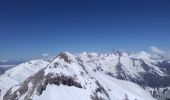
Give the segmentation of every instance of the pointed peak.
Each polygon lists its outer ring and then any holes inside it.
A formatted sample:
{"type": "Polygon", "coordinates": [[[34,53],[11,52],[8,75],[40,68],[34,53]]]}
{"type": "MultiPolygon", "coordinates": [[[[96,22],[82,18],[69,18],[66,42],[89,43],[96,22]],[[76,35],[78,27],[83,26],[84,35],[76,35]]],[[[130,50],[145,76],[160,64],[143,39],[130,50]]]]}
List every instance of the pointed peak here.
{"type": "Polygon", "coordinates": [[[111,54],[115,54],[121,56],[125,54],[129,55],[130,53],[131,52],[127,52],[123,50],[119,50],[113,49],[111,53],[111,54]]]}
{"type": "Polygon", "coordinates": [[[66,62],[69,63],[71,63],[72,60],[75,59],[74,55],[68,52],[61,52],[57,57],[57,58],[62,59],[66,62]]]}

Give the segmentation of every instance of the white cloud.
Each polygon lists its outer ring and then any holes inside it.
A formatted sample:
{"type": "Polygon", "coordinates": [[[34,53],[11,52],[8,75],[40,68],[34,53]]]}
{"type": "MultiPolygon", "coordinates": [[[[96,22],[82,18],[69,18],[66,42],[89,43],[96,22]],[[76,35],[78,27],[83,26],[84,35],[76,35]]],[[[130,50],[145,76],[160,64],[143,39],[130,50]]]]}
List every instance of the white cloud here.
{"type": "Polygon", "coordinates": [[[6,59],[2,59],[1,62],[4,63],[8,62],[8,60],[6,59]]]}
{"type": "Polygon", "coordinates": [[[40,56],[44,57],[48,57],[50,55],[47,53],[45,53],[40,56]]]}
{"type": "Polygon", "coordinates": [[[151,46],[150,49],[152,53],[164,55],[166,53],[164,51],[155,46],[151,46]]]}
{"type": "Polygon", "coordinates": [[[153,54],[156,54],[154,56],[160,55],[163,56],[168,60],[170,60],[170,51],[164,51],[155,46],[151,46],[150,49],[153,54]]]}
{"type": "Polygon", "coordinates": [[[169,52],[165,52],[167,53],[165,54],[167,59],[169,59],[170,61],[170,51],[167,51],[169,52]]]}

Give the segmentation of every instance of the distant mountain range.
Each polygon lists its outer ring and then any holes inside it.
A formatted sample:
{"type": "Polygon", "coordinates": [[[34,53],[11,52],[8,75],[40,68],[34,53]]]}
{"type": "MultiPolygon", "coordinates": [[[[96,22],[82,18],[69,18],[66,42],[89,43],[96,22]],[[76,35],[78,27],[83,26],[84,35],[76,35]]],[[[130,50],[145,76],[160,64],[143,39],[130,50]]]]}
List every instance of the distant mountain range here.
{"type": "Polygon", "coordinates": [[[5,71],[10,69],[26,61],[24,60],[1,60],[0,63],[0,76],[2,73],[3,75],[5,71]]]}
{"type": "Polygon", "coordinates": [[[27,61],[28,60],[20,59],[18,60],[9,60],[3,61],[5,60],[0,61],[0,65],[17,65],[27,61]]]}
{"type": "Polygon", "coordinates": [[[85,52],[78,54],[72,54],[68,52],[63,52],[53,58],[36,60],[32,60],[21,64],[11,69],[7,70],[4,74],[0,76],[0,99],[5,100],[57,100],[55,99],[62,100],[157,100],[170,100],[170,61],[163,56],[159,55],[155,55],[145,52],[134,53],[130,53],[114,50],[109,53],[91,53],[85,52]]]}

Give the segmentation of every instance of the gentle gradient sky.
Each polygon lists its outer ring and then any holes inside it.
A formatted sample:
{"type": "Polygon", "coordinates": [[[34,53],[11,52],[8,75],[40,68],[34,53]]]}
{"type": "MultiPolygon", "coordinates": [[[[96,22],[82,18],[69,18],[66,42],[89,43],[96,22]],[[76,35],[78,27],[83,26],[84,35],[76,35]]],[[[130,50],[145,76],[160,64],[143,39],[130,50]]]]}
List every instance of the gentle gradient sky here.
{"type": "Polygon", "coordinates": [[[144,50],[151,46],[157,46],[161,48],[166,50],[170,49],[170,0],[66,0],[1,0],[0,3],[0,59],[12,59],[24,57],[35,57],[40,55],[44,53],[48,53],[52,55],[58,53],[62,51],[79,52],[86,51],[95,51],[104,52],[112,50],[113,48],[118,49],[123,49],[127,50],[132,51],[144,50]]]}

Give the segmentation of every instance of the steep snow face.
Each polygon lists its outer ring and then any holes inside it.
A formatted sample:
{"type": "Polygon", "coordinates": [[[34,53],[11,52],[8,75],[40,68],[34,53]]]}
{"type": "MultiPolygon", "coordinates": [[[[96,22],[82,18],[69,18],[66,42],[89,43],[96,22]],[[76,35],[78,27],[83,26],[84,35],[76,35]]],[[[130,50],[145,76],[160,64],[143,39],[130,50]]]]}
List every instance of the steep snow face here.
{"type": "Polygon", "coordinates": [[[101,71],[107,72],[111,75],[115,77],[127,80],[136,79],[140,80],[144,80],[144,78],[142,74],[148,73],[152,75],[156,75],[162,77],[167,76],[167,73],[159,66],[158,65],[159,62],[162,62],[162,60],[158,59],[153,59],[153,58],[149,53],[143,52],[138,53],[134,54],[130,54],[125,52],[114,52],[110,54],[103,54],[85,53],[84,51],[84,53],[77,55],[82,60],[88,62],[88,65],[91,66],[92,66],[93,70],[101,69],[101,71]]]}
{"type": "Polygon", "coordinates": [[[16,85],[24,81],[25,79],[34,74],[41,69],[45,67],[49,64],[49,62],[42,60],[31,60],[33,61],[26,62],[15,67],[11,69],[6,71],[3,75],[0,76],[0,91],[1,89],[0,96],[0,100],[2,100],[2,98],[8,89],[12,88],[11,87],[16,85]]]}
{"type": "Polygon", "coordinates": [[[107,91],[111,99],[112,100],[124,100],[125,95],[127,94],[127,95],[129,99],[130,100],[136,100],[134,99],[141,100],[154,100],[149,93],[149,92],[146,91],[136,84],[126,81],[116,79],[109,76],[105,74],[100,73],[96,73],[95,76],[96,79],[101,83],[104,88],[106,88],[107,91]]]}
{"type": "Polygon", "coordinates": [[[4,100],[15,99],[24,100],[22,99],[30,100],[28,99],[39,100],[56,100],[56,98],[62,100],[71,100],[69,99],[78,100],[122,100],[126,97],[130,99],[131,100],[154,100],[150,94],[139,86],[138,85],[131,82],[120,80],[117,79],[112,76],[108,75],[105,70],[109,71],[109,68],[115,63],[120,62],[115,60],[119,59],[119,55],[115,55],[99,54],[93,53],[89,56],[88,54],[84,53],[79,56],[76,56],[71,54],[67,52],[63,53],[60,53],[58,57],[51,62],[47,67],[41,70],[34,75],[26,79],[23,83],[16,86],[15,86],[8,91],[4,97],[4,100]],[[106,62],[107,63],[105,59],[110,59],[111,61],[113,60],[112,64],[108,64],[108,66],[105,66],[106,62]]]}
{"type": "Polygon", "coordinates": [[[55,99],[62,100],[71,100],[69,99],[74,100],[90,100],[92,99],[88,96],[91,94],[89,94],[90,92],[83,89],[81,89],[71,86],[73,87],[69,87],[64,85],[57,86],[55,85],[48,85],[46,88],[46,89],[42,94],[41,96],[35,96],[35,98],[33,99],[38,100],[57,100],[55,99]]]}
{"type": "Polygon", "coordinates": [[[91,70],[99,72],[102,72],[111,76],[119,79],[131,81],[138,84],[139,85],[145,89],[146,88],[152,88],[153,91],[150,91],[154,97],[158,97],[161,95],[158,93],[164,93],[163,91],[167,91],[166,87],[169,87],[170,85],[170,65],[169,61],[164,58],[159,56],[160,55],[153,55],[149,53],[145,52],[133,53],[129,53],[117,51],[115,51],[109,54],[102,54],[86,53],[86,52],[76,55],[80,58],[85,62],[87,62],[86,65],[86,66],[90,66],[91,70]],[[155,89],[158,88],[163,88],[165,89],[161,91],[163,92],[156,92],[155,89]]]}
{"type": "MultiPolygon", "coordinates": [[[[96,72],[101,72],[110,76],[120,79],[131,81],[138,84],[144,88],[149,87],[154,89],[155,88],[164,85],[165,82],[164,81],[168,79],[167,75],[158,64],[158,63],[162,62],[162,60],[153,58],[150,54],[145,52],[141,52],[136,54],[132,54],[124,52],[115,52],[108,54],[96,54],[94,55],[90,53],[85,53],[84,51],[84,53],[77,55],[79,57],[86,62],[85,66],[90,66],[92,67],[87,67],[96,72]],[[162,78],[162,80],[159,79],[162,78]]],[[[167,85],[164,86],[167,87],[170,82],[167,82],[167,85]]],[[[154,92],[153,90],[152,93],[154,92]]]]}
{"type": "Polygon", "coordinates": [[[5,74],[7,76],[20,82],[22,82],[31,75],[32,75],[36,72],[45,67],[49,64],[49,62],[42,60],[31,60],[33,61],[26,62],[17,66],[17,67],[12,68],[14,69],[8,70],[6,71],[5,74]]]}

